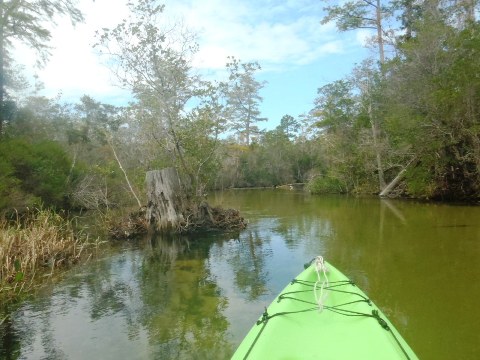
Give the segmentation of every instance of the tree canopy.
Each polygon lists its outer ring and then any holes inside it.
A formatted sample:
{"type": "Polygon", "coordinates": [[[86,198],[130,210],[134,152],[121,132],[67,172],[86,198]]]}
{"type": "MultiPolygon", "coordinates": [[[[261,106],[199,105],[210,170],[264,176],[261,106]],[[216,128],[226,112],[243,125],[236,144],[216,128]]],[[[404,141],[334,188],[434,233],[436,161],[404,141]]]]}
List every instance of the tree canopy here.
{"type": "Polygon", "coordinates": [[[83,20],[73,1],[0,1],[3,19],[0,37],[3,54],[0,78],[5,80],[0,87],[2,108],[0,148],[0,209],[42,204],[55,207],[108,208],[143,202],[145,171],[172,166],[181,173],[185,187],[194,196],[203,196],[209,189],[306,183],[312,192],[380,193],[387,190],[392,195],[449,200],[471,200],[480,198],[480,82],[477,77],[480,67],[480,29],[476,18],[478,1],[352,1],[327,3],[323,22],[334,21],[341,32],[370,27],[377,46],[380,36],[393,51],[366,59],[355,67],[348,76],[319,87],[311,110],[298,118],[288,114],[273,120],[279,125],[262,128],[261,91],[266,84],[257,78],[261,68],[258,62],[242,62],[232,56],[226,65],[226,79],[206,80],[191,64],[199,48],[194,35],[181,25],[170,21],[159,1],[141,0],[130,4],[130,15],[116,26],[99,32],[96,45],[108,58],[113,73],[134,95],[133,102],[124,106],[114,106],[85,95],[75,103],[39,96],[18,99],[8,96],[7,74],[15,59],[10,59],[14,38],[39,51],[39,62],[48,54],[48,41],[51,35],[43,26],[57,16],[69,16],[74,23],[83,20]]]}

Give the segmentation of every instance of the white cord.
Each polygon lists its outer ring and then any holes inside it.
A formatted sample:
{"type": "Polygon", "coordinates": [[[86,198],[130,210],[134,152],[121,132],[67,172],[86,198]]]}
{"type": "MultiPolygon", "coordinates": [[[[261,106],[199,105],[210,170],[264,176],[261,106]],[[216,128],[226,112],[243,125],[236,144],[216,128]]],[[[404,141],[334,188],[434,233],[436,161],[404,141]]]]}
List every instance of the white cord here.
{"type": "Polygon", "coordinates": [[[326,265],[322,256],[317,256],[315,259],[315,270],[317,274],[317,280],[314,285],[314,293],[316,302],[319,308],[319,312],[322,312],[324,307],[324,303],[327,297],[328,293],[323,290],[329,286],[329,281],[327,275],[328,269],[326,265]],[[318,286],[321,282],[320,290],[318,295],[318,286]],[[321,275],[323,274],[323,281],[321,275]]]}

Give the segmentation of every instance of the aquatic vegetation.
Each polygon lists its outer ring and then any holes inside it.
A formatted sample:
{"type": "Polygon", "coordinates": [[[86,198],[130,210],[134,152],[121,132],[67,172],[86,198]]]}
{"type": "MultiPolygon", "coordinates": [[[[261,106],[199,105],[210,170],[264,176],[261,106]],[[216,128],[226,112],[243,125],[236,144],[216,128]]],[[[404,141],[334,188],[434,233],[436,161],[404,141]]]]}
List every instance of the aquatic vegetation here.
{"type": "Polygon", "coordinates": [[[0,302],[11,300],[21,294],[29,291],[38,283],[40,278],[45,279],[52,275],[56,269],[77,263],[82,257],[91,255],[91,251],[84,251],[88,248],[96,247],[99,242],[90,242],[87,235],[75,230],[74,221],[66,219],[59,214],[49,210],[35,210],[21,216],[17,216],[13,222],[0,218],[0,302]]]}

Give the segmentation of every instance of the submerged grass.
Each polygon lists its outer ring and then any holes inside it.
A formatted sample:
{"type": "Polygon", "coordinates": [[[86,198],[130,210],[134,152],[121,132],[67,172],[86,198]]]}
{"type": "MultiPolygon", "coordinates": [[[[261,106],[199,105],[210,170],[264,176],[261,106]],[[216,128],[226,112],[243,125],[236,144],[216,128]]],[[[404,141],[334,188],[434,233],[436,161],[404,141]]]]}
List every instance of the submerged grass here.
{"type": "Polygon", "coordinates": [[[38,279],[47,277],[53,274],[56,269],[74,264],[83,258],[91,255],[90,248],[95,248],[98,242],[91,243],[86,235],[75,230],[74,221],[66,219],[60,215],[50,210],[36,210],[21,217],[17,216],[14,222],[0,219],[0,304],[13,300],[29,292],[39,283],[38,279]]]}

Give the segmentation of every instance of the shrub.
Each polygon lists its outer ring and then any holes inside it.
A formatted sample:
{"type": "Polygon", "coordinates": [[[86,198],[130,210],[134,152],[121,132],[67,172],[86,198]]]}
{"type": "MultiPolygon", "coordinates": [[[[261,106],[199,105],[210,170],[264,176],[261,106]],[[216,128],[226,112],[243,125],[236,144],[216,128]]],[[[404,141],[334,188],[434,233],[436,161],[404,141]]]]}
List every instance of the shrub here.
{"type": "Polygon", "coordinates": [[[0,202],[0,209],[8,207],[24,207],[42,204],[48,207],[60,207],[65,205],[65,199],[69,192],[69,177],[71,165],[67,155],[60,145],[52,141],[43,141],[31,144],[22,139],[13,139],[0,142],[0,194],[2,198],[0,202]]]}
{"type": "Polygon", "coordinates": [[[317,177],[317,178],[313,179],[308,183],[307,188],[312,194],[333,193],[344,193],[345,189],[344,188],[339,180],[328,176],[317,177]]]}

